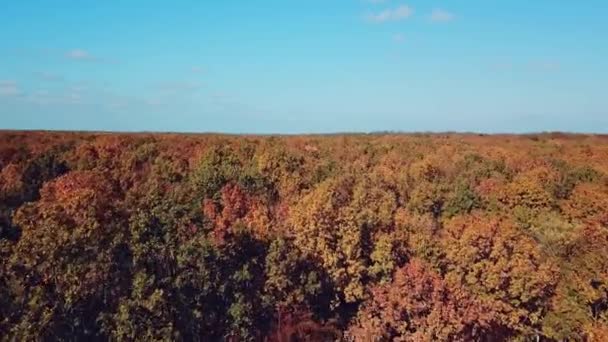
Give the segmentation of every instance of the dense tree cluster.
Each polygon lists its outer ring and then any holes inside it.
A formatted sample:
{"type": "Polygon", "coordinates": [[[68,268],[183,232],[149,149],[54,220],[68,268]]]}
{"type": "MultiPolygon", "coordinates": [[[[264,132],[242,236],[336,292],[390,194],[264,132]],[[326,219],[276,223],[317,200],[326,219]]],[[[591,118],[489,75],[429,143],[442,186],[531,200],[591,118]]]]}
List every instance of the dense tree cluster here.
{"type": "Polygon", "coordinates": [[[387,134],[277,137],[161,134],[97,134],[32,132],[0,132],[0,340],[43,340],[318,341],[607,341],[608,333],[608,137],[554,134],[529,135],[387,134]]]}

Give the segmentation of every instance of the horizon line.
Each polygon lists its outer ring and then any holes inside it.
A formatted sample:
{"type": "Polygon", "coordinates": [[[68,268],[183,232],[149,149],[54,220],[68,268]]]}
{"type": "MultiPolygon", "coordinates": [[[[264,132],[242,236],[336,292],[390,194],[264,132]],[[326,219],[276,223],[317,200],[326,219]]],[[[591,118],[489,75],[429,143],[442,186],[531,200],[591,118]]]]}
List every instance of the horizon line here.
{"type": "Polygon", "coordinates": [[[277,133],[270,132],[266,133],[238,132],[240,133],[215,131],[183,131],[129,130],[98,130],[80,129],[76,130],[56,129],[24,129],[0,128],[0,133],[57,133],[90,134],[143,135],[213,135],[236,136],[253,136],[268,137],[277,136],[281,137],[300,136],[325,136],[348,135],[460,135],[464,136],[468,135],[485,136],[529,136],[540,135],[593,136],[608,137],[608,132],[557,131],[553,130],[520,132],[494,132],[468,131],[460,131],[456,130],[450,131],[433,130],[419,131],[393,130],[366,131],[346,131],[324,132],[277,133]]]}

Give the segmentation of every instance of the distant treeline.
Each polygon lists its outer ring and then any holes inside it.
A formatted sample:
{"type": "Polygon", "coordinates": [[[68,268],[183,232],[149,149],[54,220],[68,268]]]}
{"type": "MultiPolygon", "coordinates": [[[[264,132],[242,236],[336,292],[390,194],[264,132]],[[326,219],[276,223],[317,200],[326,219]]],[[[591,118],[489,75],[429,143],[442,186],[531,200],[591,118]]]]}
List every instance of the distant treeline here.
{"type": "Polygon", "coordinates": [[[380,134],[313,136],[251,136],[21,132],[0,132],[0,341],[162,340],[173,341],[564,341],[608,341],[608,137],[560,134],[510,135],[446,134],[380,134]]]}

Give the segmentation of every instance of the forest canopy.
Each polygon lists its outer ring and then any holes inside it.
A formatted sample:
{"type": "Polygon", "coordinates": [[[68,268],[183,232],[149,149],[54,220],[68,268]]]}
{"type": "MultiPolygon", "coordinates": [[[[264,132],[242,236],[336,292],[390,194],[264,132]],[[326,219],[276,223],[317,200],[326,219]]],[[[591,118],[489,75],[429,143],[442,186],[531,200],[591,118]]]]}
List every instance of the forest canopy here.
{"type": "Polygon", "coordinates": [[[608,341],[608,137],[599,135],[351,134],[320,136],[249,136],[166,134],[132,134],[0,131],[0,340],[46,340],[317,341],[608,341]]]}

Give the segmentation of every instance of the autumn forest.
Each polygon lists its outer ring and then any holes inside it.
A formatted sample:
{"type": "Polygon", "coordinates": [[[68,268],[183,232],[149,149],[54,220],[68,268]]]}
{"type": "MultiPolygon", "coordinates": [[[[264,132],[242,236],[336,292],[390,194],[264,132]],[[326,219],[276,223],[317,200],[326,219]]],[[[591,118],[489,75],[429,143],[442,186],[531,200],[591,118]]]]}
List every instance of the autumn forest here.
{"type": "Polygon", "coordinates": [[[239,136],[204,134],[131,134],[0,131],[0,341],[218,341],[608,341],[608,136],[551,133],[525,135],[429,134],[356,134],[288,136],[239,136]]]}

